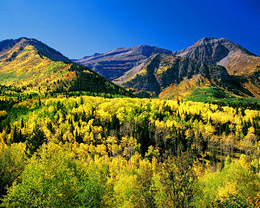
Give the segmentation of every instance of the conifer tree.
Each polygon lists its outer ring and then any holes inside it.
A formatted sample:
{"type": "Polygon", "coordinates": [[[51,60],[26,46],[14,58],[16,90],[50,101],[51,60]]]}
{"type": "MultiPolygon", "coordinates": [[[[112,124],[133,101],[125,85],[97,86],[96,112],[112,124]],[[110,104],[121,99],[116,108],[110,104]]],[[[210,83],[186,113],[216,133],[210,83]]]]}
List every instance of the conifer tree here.
{"type": "Polygon", "coordinates": [[[30,157],[34,154],[43,143],[47,142],[46,136],[45,136],[44,132],[43,132],[38,124],[37,123],[33,130],[33,134],[31,138],[26,141],[26,154],[30,157]]]}

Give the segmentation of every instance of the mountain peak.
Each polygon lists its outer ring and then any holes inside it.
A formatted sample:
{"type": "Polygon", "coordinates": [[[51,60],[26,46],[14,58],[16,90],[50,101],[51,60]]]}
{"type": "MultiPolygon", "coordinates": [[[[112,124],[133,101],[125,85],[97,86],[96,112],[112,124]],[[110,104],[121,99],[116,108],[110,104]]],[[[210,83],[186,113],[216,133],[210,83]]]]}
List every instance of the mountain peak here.
{"type": "Polygon", "coordinates": [[[204,37],[200,39],[196,42],[204,42],[215,41],[215,42],[219,41],[232,42],[233,44],[233,42],[223,37],[219,38],[211,37],[204,37]]]}
{"type": "Polygon", "coordinates": [[[199,46],[205,45],[209,46],[214,47],[214,45],[227,45],[230,49],[231,50],[236,47],[239,48],[239,47],[242,48],[242,47],[235,43],[225,38],[222,38],[224,37],[218,39],[213,37],[203,37],[203,38],[197,41],[191,46],[188,48],[193,48],[199,46]]]}
{"type": "Polygon", "coordinates": [[[37,52],[40,56],[44,56],[52,60],[70,62],[70,60],[59,52],[34,38],[21,37],[17,39],[11,39],[5,40],[0,42],[0,55],[3,53],[5,53],[14,49],[17,48],[17,50],[16,54],[19,55],[17,54],[23,51],[21,50],[27,46],[33,46],[37,52]]]}
{"type": "Polygon", "coordinates": [[[203,38],[197,41],[198,42],[203,42],[207,41],[216,40],[216,38],[210,37],[203,37],[203,38]]]}
{"type": "MultiPolygon", "coordinates": [[[[239,54],[253,55],[255,54],[253,54],[244,48],[237,44],[225,38],[221,38],[217,39],[212,37],[204,37],[196,42],[191,46],[186,49],[174,52],[172,53],[176,56],[186,57],[201,60],[208,64],[217,64],[217,63],[231,55],[237,53],[235,54],[241,53],[239,54]]],[[[226,66],[225,64],[222,65],[226,66]]]]}

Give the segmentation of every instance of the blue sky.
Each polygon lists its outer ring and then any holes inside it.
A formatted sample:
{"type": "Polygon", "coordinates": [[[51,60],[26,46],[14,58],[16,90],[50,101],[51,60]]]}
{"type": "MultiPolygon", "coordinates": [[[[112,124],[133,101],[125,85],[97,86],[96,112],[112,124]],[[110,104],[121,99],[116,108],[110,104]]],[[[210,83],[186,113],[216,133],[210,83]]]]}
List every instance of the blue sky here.
{"type": "Polygon", "coordinates": [[[23,37],[30,37],[38,39],[59,51],[70,58],[78,58],[98,52],[105,52],[116,48],[132,46],[143,44],[156,46],[172,50],[179,50],[187,47],[203,37],[224,37],[241,45],[257,55],[260,55],[260,4],[258,0],[143,0],[0,0],[0,17],[1,21],[0,40],[23,37]]]}

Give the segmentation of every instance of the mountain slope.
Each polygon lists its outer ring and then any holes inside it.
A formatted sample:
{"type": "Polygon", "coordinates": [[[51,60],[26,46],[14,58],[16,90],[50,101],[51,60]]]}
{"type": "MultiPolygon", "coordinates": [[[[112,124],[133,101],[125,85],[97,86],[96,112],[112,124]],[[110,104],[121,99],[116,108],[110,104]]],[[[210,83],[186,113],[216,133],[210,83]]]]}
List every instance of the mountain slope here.
{"type": "MultiPolygon", "coordinates": [[[[91,68],[111,81],[116,79],[124,75],[125,73],[134,68],[138,70],[145,62],[150,56],[156,53],[171,54],[172,52],[168,50],[150,46],[142,45],[133,47],[116,49],[103,54],[95,54],[92,56],[85,57],[75,62],[87,66],[91,68]]],[[[131,76],[137,74],[133,69],[131,76]]]]}
{"type": "MultiPolygon", "coordinates": [[[[157,54],[152,57],[137,75],[127,80],[121,84],[124,87],[132,90],[133,92],[148,96],[157,97],[167,89],[169,91],[167,88],[179,85],[181,83],[183,86],[183,82],[188,82],[191,84],[193,79],[196,86],[201,86],[202,83],[207,84],[213,83],[226,82],[230,81],[230,78],[225,68],[221,66],[211,65],[204,64],[204,62],[198,60],[187,58],[175,57],[171,55],[157,54]]],[[[194,87],[194,85],[191,86],[194,87]]]]}
{"type": "Polygon", "coordinates": [[[43,93],[58,92],[77,91],[102,92],[114,94],[128,94],[126,91],[110,82],[93,71],[86,67],[74,63],[57,51],[49,47],[36,39],[21,38],[14,40],[7,40],[0,42],[0,82],[2,86],[10,87],[20,92],[28,92],[43,93]]]}

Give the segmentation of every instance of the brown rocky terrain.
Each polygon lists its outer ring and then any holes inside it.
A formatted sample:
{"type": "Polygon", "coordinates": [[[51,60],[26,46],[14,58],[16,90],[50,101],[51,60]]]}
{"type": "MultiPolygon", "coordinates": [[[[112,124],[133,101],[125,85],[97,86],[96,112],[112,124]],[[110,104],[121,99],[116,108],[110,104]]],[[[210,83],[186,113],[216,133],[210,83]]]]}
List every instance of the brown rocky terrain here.
{"type": "Polygon", "coordinates": [[[115,80],[124,75],[125,73],[134,68],[140,68],[148,58],[154,54],[158,53],[167,54],[173,53],[169,50],[168,50],[155,47],[143,45],[138,46],[125,48],[121,48],[110,51],[106,53],[100,54],[94,54],[93,56],[83,57],[75,62],[89,67],[103,76],[110,80],[115,80]]]}

